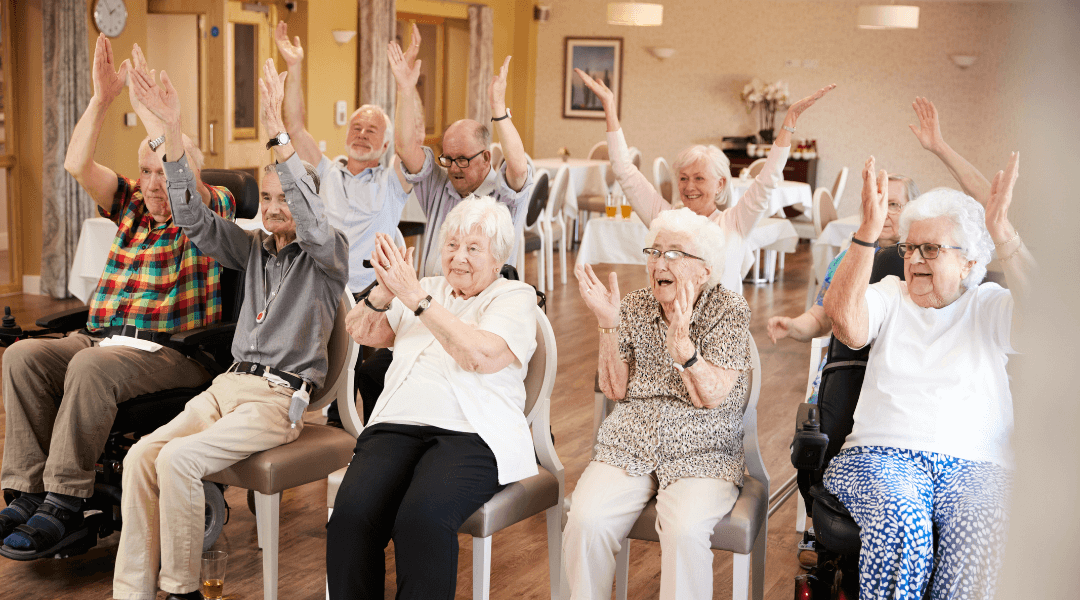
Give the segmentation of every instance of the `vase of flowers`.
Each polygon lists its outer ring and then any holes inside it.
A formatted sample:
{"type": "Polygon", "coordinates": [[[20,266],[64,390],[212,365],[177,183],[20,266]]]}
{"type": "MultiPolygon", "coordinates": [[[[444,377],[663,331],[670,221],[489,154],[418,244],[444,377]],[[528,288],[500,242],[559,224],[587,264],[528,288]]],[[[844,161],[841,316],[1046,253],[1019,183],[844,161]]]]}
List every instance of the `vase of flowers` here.
{"type": "Polygon", "coordinates": [[[789,107],[789,93],[787,84],[781,80],[766,85],[759,78],[755,78],[744,86],[741,97],[747,108],[748,114],[758,109],[759,130],[758,134],[764,144],[772,144],[774,137],[774,125],[776,111],[789,107]]]}

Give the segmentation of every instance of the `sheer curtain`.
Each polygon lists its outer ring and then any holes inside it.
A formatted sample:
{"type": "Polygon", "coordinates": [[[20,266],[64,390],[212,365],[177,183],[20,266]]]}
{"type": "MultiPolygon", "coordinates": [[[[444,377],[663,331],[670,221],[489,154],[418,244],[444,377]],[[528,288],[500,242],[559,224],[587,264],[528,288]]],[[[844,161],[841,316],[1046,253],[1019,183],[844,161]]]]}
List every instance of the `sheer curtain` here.
{"type": "Polygon", "coordinates": [[[88,104],[92,88],[92,79],[89,60],[86,4],[85,0],[54,0],[42,3],[43,33],[43,122],[44,126],[42,187],[43,243],[41,274],[41,290],[57,299],[69,296],[67,285],[68,276],[83,221],[96,215],[92,199],[64,169],[64,161],[69,140],[75,125],[88,104]]]}
{"type": "Polygon", "coordinates": [[[469,5],[468,16],[470,35],[470,45],[468,71],[467,117],[487,125],[491,117],[488,91],[493,75],[493,12],[490,6],[483,5],[469,5]]]}
{"type": "MultiPolygon", "coordinates": [[[[396,0],[358,0],[359,34],[359,104],[372,104],[380,106],[393,118],[395,114],[396,85],[388,63],[387,54],[387,44],[395,38],[396,26],[396,0]]],[[[393,139],[391,145],[383,160],[385,165],[393,155],[393,139]]]]}

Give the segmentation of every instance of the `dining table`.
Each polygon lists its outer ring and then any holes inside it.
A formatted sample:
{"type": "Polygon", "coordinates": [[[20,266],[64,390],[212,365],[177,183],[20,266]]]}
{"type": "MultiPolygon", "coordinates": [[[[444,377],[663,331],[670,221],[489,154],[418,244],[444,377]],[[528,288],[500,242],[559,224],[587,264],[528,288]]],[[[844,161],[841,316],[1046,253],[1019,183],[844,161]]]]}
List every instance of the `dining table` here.
{"type": "Polygon", "coordinates": [[[606,196],[609,190],[606,182],[607,170],[611,167],[608,160],[574,158],[563,159],[559,158],[547,158],[533,160],[535,170],[546,169],[549,173],[549,178],[552,184],[559,169],[564,165],[568,167],[568,175],[570,179],[565,196],[563,200],[564,212],[569,215],[575,215],[578,211],[577,198],[581,196],[606,196]]]}
{"type": "MultiPolygon", "coordinates": [[[[797,207],[805,214],[810,214],[812,209],[812,187],[807,183],[791,181],[780,181],[770,195],[769,205],[764,214],[770,216],[776,214],[786,207],[791,206],[797,207]]],[[[749,178],[732,178],[731,183],[731,195],[730,206],[735,206],[749,189],[754,180],[749,178]]]]}

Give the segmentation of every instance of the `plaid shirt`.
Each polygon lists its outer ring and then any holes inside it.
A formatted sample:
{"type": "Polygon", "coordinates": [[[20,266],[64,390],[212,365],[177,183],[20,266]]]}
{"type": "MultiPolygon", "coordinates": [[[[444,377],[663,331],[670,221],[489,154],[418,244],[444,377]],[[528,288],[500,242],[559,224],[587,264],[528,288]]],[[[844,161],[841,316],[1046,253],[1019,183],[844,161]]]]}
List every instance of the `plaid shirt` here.
{"type": "MultiPolygon", "coordinates": [[[[93,332],[109,326],[131,324],[143,329],[172,333],[185,331],[213,323],[221,319],[221,267],[217,261],[201,253],[171,218],[164,223],[156,223],[146,207],[138,181],[119,176],[117,191],[109,211],[99,208],[101,215],[117,223],[119,228],[112,244],[106,266],[91,301],[87,329],[93,332]]],[[[211,192],[210,210],[227,219],[234,220],[235,200],[225,188],[207,186],[211,192]]]]}

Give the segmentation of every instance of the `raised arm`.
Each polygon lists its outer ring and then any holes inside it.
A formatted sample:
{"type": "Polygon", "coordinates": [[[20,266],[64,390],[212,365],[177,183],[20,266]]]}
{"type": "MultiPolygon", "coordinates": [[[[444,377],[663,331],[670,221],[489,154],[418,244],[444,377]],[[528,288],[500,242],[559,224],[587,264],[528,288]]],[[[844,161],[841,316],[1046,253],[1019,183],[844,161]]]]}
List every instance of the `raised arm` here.
{"type": "Polygon", "coordinates": [[[100,34],[96,42],[92,72],[94,93],[86,109],[73,130],[65,158],[65,168],[87,192],[96,203],[105,210],[111,209],[118,185],[117,174],[111,169],[95,161],[94,157],[98,140],[108,108],[122,91],[131,63],[126,60],[116,69],[111,43],[104,34],[100,34]]]}
{"type": "Polygon", "coordinates": [[[398,122],[395,128],[395,151],[401,159],[404,166],[410,173],[418,173],[423,167],[425,156],[422,148],[425,129],[423,123],[424,115],[420,97],[416,87],[419,77],[422,61],[414,59],[419,50],[421,40],[418,28],[413,24],[412,39],[408,55],[403,52],[399,44],[395,41],[388,43],[388,59],[396,82],[399,95],[398,112],[398,122]]]}
{"type": "Polygon", "coordinates": [[[1008,219],[1008,210],[1011,205],[1013,188],[1018,175],[1019,153],[1013,152],[1006,170],[997,173],[991,186],[991,191],[986,210],[986,226],[995,245],[995,250],[1002,266],[1006,281],[1016,303],[1020,305],[1028,300],[1031,288],[1030,279],[1036,267],[1035,260],[1008,219]]]}
{"type": "Polygon", "coordinates": [[[613,271],[609,276],[609,287],[605,286],[593,271],[590,265],[586,264],[575,267],[575,275],[578,281],[579,291],[587,306],[596,317],[600,332],[598,363],[598,375],[601,391],[612,400],[623,400],[626,396],[629,377],[629,365],[622,359],[619,349],[619,329],[621,318],[621,297],[618,285],[617,276],[613,271]]]}
{"type": "Polygon", "coordinates": [[[922,97],[917,97],[912,105],[919,120],[919,126],[909,125],[910,128],[925,149],[935,154],[943,163],[965,192],[986,208],[991,192],[991,182],[968,161],[949,146],[943,138],[936,108],[932,102],[922,97]]]}
{"type": "MultiPolygon", "coordinates": [[[[526,155],[521,138],[510,117],[493,122],[503,149],[506,166],[506,179],[508,186],[516,192],[520,192],[528,177],[528,167],[526,155]]],[[[512,57],[507,55],[498,75],[494,76],[489,88],[489,96],[492,118],[496,119],[508,114],[506,108],[505,97],[509,64],[512,57]]]]}
{"type": "MultiPolygon", "coordinates": [[[[875,249],[858,243],[853,243],[838,267],[824,301],[825,310],[833,325],[833,334],[839,341],[852,348],[862,348],[869,341],[869,313],[865,296],[873,266],[875,249]]],[[[853,239],[872,244],[880,236],[887,213],[888,195],[888,181],[886,172],[882,169],[874,180],[875,161],[872,155],[866,162],[863,173],[862,208],[862,222],[853,239]]]]}
{"type": "Polygon", "coordinates": [[[767,324],[767,332],[774,345],[779,339],[790,338],[800,342],[808,342],[813,339],[828,334],[832,328],[832,323],[822,306],[816,304],[807,311],[795,317],[777,316],[770,317],[767,324]]]}
{"type": "MultiPolygon", "coordinates": [[[[317,142],[305,127],[305,107],[302,86],[302,68],[304,51],[297,35],[291,43],[288,37],[287,24],[280,20],[273,35],[280,54],[286,64],[288,76],[285,83],[282,110],[284,131],[288,132],[293,146],[301,159],[317,166],[322,158],[317,142]]],[[[280,131],[266,131],[270,136],[276,135],[280,131]]]]}

